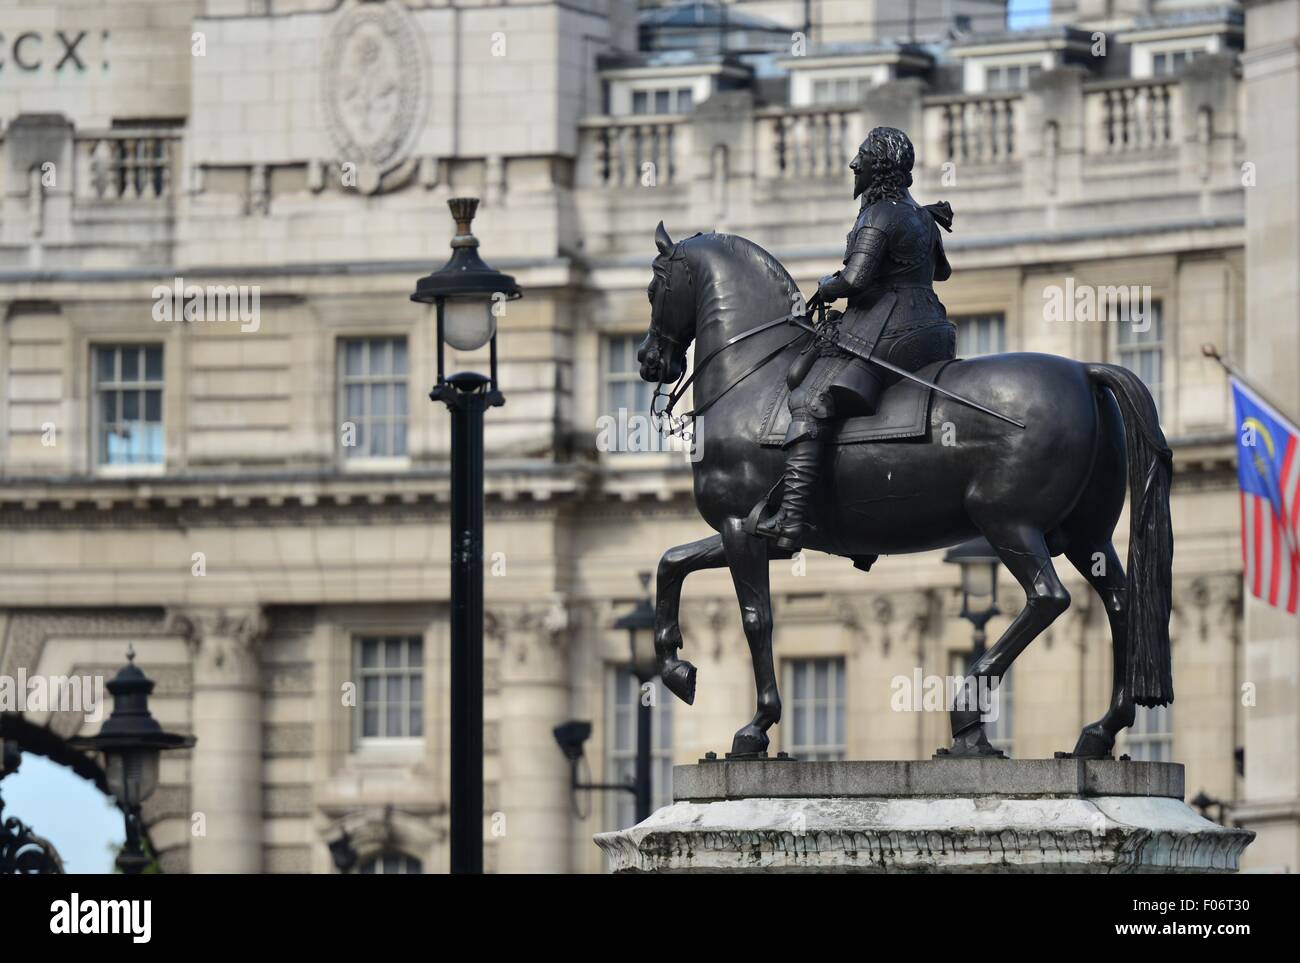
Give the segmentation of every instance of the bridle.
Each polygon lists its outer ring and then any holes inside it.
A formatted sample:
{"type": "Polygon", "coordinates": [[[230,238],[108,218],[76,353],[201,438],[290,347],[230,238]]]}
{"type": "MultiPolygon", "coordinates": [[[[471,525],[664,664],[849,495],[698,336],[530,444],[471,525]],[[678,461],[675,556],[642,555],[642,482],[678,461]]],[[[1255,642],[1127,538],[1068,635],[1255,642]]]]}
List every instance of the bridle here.
{"type": "MultiPolygon", "coordinates": [[[[729,392],[806,335],[800,331],[765,354],[705,402],[678,416],[672,410],[698,375],[705,370],[708,364],[726,349],[747,339],[797,318],[804,319],[807,315],[806,309],[804,313],[791,312],[758,325],[730,338],[694,364],[688,374],[684,366],[682,374],[669,391],[664,392],[664,382],[659,382],[656,386],[650,402],[651,421],[656,430],[679,436],[688,442],[694,439],[693,425],[695,421],[729,392]],[[665,399],[663,406],[658,408],[659,399],[665,399]]],[[[659,294],[657,289],[650,333],[654,335],[657,347],[666,340],[674,349],[681,347],[681,340],[665,334],[659,328],[660,309],[659,294]]],[[[825,305],[817,298],[818,324],[820,328],[825,322],[825,305]]]]}

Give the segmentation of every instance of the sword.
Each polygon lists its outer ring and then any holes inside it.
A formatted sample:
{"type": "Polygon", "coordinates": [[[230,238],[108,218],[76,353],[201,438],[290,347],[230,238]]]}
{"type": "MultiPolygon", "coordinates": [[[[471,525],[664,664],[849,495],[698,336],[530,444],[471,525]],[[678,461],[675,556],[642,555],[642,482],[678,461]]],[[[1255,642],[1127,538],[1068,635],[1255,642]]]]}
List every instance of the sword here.
{"type": "MultiPolygon", "coordinates": [[[[1023,430],[1027,426],[1021,422],[948,390],[914,373],[882,359],[871,356],[852,346],[833,340],[835,346],[852,354],[862,360],[881,367],[964,405],[987,414],[1023,430]]],[[[825,337],[820,331],[797,315],[791,314],[788,318],[790,323],[819,337],[825,337]]]]}

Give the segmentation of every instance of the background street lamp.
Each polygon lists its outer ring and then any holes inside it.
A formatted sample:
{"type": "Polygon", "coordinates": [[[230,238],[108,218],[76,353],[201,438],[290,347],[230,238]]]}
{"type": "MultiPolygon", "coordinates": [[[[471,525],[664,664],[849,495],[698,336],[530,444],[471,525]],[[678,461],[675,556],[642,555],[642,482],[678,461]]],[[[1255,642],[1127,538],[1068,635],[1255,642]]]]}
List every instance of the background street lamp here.
{"type": "Polygon", "coordinates": [[[128,650],[128,662],[106,686],[113,697],[113,711],[95,736],[69,739],[72,748],[101,753],[109,791],[125,814],[126,840],[116,864],[124,874],[140,874],[152,860],[143,849],[141,806],[157,789],[160,751],[195,746],[195,736],[165,732],[148,708],[148,698],[155,685],[134,662],[134,648],[128,650]]]}
{"type": "Polygon", "coordinates": [[[483,537],[484,469],[483,420],[486,408],[505,404],[497,383],[496,317],[499,305],[523,295],[513,278],[492,269],[480,259],[471,226],[479,201],[474,198],[453,198],[447,202],[456,224],[451,257],[445,265],[417,282],[412,301],[436,305],[437,380],[429,398],[446,404],[452,416],[451,457],[451,749],[450,860],[452,873],[482,873],[483,767],[483,537]],[[469,352],[490,344],[490,376],[468,371],[445,376],[445,346],[469,352]]]}
{"type": "Polygon", "coordinates": [[[591,722],[573,719],[554,728],[553,733],[557,743],[571,765],[571,791],[631,791],[635,796],[635,819],[638,824],[650,816],[652,791],[651,760],[653,702],[645,699],[643,689],[646,683],[658,677],[659,671],[653,644],[655,623],[655,613],[648,592],[651,573],[643,572],[639,576],[644,593],[630,612],[615,621],[612,627],[627,630],[629,641],[629,668],[640,684],[637,701],[637,745],[634,777],[630,783],[601,783],[579,782],[578,771],[583,759],[583,747],[591,732],[591,722]]]}
{"type": "Polygon", "coordinates": [[[974,625],[973,660],[980,658],[984,654],[986,646],[986,626],[989,620],[1000,613],[997,607],[997,576],[1000,560],[987,540],[981,537],[952,548],[945,554],[944,562],[959,565],[961,574],[962,609],[959,615],[974,625]]]}
{"type": "Polygon", "coordinates": [[[658,676],[658,667],[653,646],[655,613],[647,592],[651,574],[643,571],[640,575],[643,594],[632,611],[615,621],[614,627],[626,630],[629,636],[630,668],[639,683],[637,698],[637,743],[635,785],[636,802],[635,816],[637,824],[649,817],[651,801],[651,758],[653,701],[646,698],[645,684],[658,676]]]}

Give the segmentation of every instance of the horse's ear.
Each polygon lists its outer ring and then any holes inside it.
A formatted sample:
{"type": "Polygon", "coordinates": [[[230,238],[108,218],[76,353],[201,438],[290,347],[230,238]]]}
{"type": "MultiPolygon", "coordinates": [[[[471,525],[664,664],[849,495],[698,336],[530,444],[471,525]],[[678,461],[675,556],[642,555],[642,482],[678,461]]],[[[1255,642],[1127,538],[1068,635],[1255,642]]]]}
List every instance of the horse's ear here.
{"type": "Polygon", "coordinates": [[[655,234],[655,239],[656,245],[660,253],[665,256],[671,255],[675,245],[669,236],[661,219],[658,224],[655,234]]]}

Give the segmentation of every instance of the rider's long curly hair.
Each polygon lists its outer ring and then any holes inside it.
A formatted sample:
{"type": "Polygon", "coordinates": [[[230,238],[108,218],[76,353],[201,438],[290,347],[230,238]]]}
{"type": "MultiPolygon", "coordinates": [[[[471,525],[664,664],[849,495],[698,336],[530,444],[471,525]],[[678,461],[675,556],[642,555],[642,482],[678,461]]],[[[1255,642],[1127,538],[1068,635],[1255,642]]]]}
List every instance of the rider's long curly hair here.
{"type": "Polygon", "coordinates": [[[899,129],[888,127],[876,127],[868,135],[860,149],[865,155],[869,166],[869,182],[864,193],[864,203],[868,204],[883,199],[901,199],[913,181],[911,172],[914,164],[914,148],[906,134],[899,129]]]}

